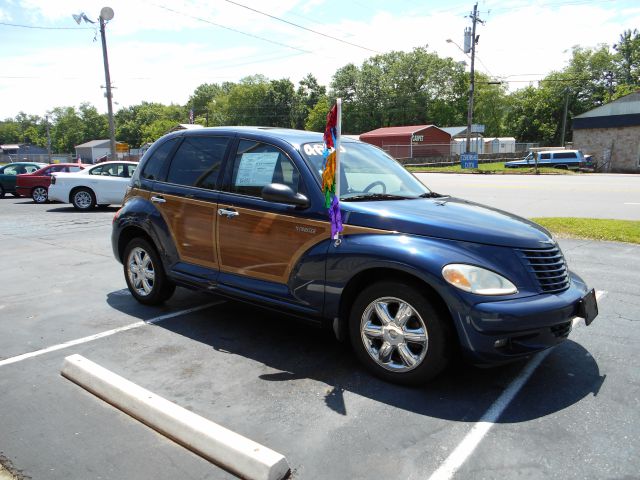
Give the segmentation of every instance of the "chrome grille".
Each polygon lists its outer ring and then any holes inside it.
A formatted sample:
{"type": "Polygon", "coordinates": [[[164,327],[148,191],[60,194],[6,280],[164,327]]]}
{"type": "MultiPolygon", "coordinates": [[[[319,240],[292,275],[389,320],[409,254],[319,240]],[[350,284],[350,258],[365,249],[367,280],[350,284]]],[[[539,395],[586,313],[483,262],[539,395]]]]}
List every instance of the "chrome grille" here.
{"type": "Polygon", "coordinates": [[[569,287],[569,278],[565,260],[561,251],[556,245],[552,247],[541,249],[521,249],[519,250],[532,273],[533,273],[537,280],[541,290],[545,293],[552,293],[564,291],[569,287]]]}

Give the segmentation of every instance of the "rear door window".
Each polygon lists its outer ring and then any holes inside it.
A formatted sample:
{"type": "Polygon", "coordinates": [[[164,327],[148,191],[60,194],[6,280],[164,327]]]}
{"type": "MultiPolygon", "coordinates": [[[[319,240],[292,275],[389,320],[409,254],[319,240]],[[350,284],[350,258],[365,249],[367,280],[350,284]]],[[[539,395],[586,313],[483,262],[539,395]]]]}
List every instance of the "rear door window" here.
{"type": "Polygon", "coordinates": [[[146,160],[141,176],[142,178],[150,180],[162,180],[161,176],[166,162],[174,148],[179,138],[175,138],[168,140],[158,147],[152,154],[150,158],[146,160]]]}
{"type": "Polygon", "coordinates": [[[187,186],[191,186],[208,189],[215,189],[223,160],[231,139],[227,137],[198,137],[186,137],[176,152],[171,162],[166,180],[169,183],[187,186]]]}

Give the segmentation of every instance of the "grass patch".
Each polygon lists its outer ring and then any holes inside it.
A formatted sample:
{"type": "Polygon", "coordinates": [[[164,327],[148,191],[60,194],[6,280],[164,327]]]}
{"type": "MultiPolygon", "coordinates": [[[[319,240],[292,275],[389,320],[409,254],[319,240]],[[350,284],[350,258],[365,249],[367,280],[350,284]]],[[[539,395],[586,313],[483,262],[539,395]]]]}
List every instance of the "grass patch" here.
{"type": "Polygon", "coordinates": [[[543,218],[532,218],[534,222],[538,223],[559,236],[593,239],[598,240],[626,242],[640,244],[640,221],[605,219],[573,218],[563,217],[543,218]]]}
{"type": "MultiPolygon", "coordinates": [[[[426,166],[410,166],[406,167],[409,171],[414,172],[445,173],[485,174],[513,174],[520,175],[535,174],[535,168],[504,168],[504,162],[480,163],[478,169],[462,169],[460,165],[442,166],[436,166],[432,167],[426,166]]],[[[538,169],[541,174],[570,175],[576,173],[572,171],[546,167],[538,169]]]]}

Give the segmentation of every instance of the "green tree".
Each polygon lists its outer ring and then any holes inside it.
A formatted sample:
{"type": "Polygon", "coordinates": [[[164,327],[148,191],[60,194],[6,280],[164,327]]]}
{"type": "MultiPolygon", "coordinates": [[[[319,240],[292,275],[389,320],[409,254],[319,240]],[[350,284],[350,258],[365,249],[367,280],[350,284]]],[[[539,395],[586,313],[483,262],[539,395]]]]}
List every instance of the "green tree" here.
{"type": "Polygon", "coordinates": [[[105,114],[100,114],[95,107],[88,103],[82,103],[79,107],[79,115],[83,125],[82,134],[84,141],[86,141],[109,138],[108,116],[105,114]]]}
{"type": "Polygon", "coordinates": [[[637,29],[632,30],[625,30],[620,36],[619,42],[613,45],[615,52],[616,74],[618,81],[618,85],[622,91],[618,95],[630,93],[640,87],[640,34],[637,29]]]}
{"type": "Polygon", "coordinates": [[[326,118],[330,108],[329,100],[326,96],[322,96],[308,114],[305,124],[305,129],[311,131],[324,132],[326,125],[326,118]]]}
{"type": "Polygon", "coordinates": [[[347,132],[359,133],[381,127],[390,126],[418,124],[433,124],[444,126],[459,124],[463,122],[468,84],[463,68],[450,58],[443,59],[434,53],[428,52],[427,47],[420,47],[408,52],[393,52],[368,58],[359,68],[350,63],[337,71],[331,84],[330,98],[343,97],[343,129],[347,132]]]}
{"type": "Polygon", "coordinates": [[[85,139],[83,133],[83,124],[81,119],[74,107],[57,107],[51,112],[52,124],[51,132],[52,150],[58,152],[73,152],[75,146],[84,143],[85,139]]]}

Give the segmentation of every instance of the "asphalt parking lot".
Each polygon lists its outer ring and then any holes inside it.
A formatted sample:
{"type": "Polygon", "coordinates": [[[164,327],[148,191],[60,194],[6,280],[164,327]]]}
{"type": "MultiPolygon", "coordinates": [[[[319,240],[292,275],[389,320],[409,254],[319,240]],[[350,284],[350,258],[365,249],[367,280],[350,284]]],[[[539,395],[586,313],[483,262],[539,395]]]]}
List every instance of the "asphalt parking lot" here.
{"type": "Polygon", "coordinates": [[[0,462],[26,479],[219,479],[237,478],[162,436],[60,376],[63,357],[77,353],[182,406],[286,455],[295,479],[411,479],[452,478],[442,468],[456,451],[459,467],[453,478],[637,478],[640,470],[640,351],[638,283],[640,264],[640,246],[579,240],[560,240],[569,265],[601,293],[600,315],[589,328],[579,323],[566,343],[531,361],[540,362],[512,399],[502,403],[503,412],[479,438],[474,451],[463,442],[481,428],[489,410],[530,364],[525,362],[484,370],[460,363],[434,382],[416,390],[387,384],[365,373],[348,350],[328,334],[273,313],[182,289],[162,308],[139,306],[127,292],[120,265],[112,256],[109,238],[114,207],[81,214],[62,204],[34,205],[30,200],[10,198],[0,199],[0,238],[3,254],[0,295],[0,462]]]}

